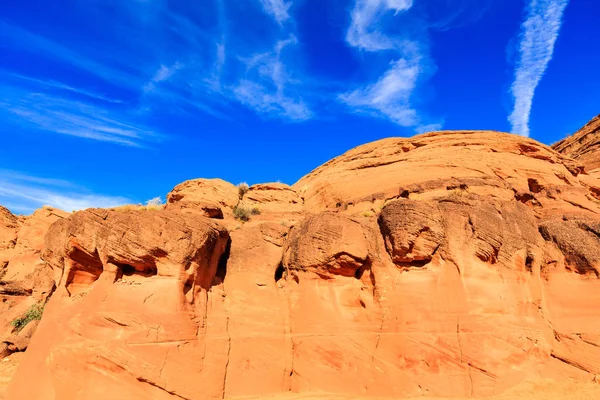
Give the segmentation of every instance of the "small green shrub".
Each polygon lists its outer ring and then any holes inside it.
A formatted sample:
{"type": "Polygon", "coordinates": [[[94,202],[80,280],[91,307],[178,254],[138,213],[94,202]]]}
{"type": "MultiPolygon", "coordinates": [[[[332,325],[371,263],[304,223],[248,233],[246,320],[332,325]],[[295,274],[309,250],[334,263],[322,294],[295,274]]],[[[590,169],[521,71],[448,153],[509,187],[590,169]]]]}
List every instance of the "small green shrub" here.
{"type": "Polygon", "coordinates": [[[251,212],[252,215],[260,215],[261,213],[260,209],[257,207],[253,207],[250,212],[251,212]]]}
{"type": "Polygon", "coordinates": [[[239,184],[238,185],[238,191],[239,199],[241,200],[248,191],[249,190],[249,186],[247,183],[243,182],[239,184]]]}
{"type": "Polygon", "coordinates": [[[245,222],[249,221],[250,219],[251,212],[252,211],[247,208],[241,206],[237,206],[233,208],[233,212],[235,219],[245,222]]]}
{"type": "Polygon", "coordinates": [[[33,304],[28,310],[25,314],[18,318],[12,321],[12,325],[16,330],[18,332],[22,330],[29,322],[36,320],[41,320],[43,314],[44,308],[44,304],[33,304]]]}
{"type": "Polygon", "coordinates": [[[465,191],[457,188],[450,191],[448,198],[451,200],[457,201],[463,198],[464,195],[465,197],[465,191]]]}

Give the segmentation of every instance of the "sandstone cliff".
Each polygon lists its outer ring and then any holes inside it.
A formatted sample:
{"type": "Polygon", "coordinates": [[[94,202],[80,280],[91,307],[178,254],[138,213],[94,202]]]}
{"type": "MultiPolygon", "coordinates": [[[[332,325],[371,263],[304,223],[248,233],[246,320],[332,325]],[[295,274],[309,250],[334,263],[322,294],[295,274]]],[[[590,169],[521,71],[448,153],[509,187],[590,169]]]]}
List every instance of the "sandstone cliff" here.
{"type": "Polygon", "coordinates": [[[55,282],[50,271],[41,258],[41,253],[44,248],[44,236],[49,227],[55,222],[65,217],[67,213],[48,207],[44,207],[28,217],[17,217],[4,208],[0,206],[0,360],[7,360],[0,363],[0,398],[21,355],[16,355],[10,359],[5,359],[8,355],[26,350],[30,339],[37,325],[37,320],[20,330],[16,329],[13,323],[39,302],[43,303],[55,288],[55,282]]]}
{"type": "MultiPolygon", "coordinates": [[[[600,181],[580,162],[533,140],[497,132],[436,132],[405,139],[386,139],[355,148],[321,166],[293,185],[265,184],[242,189],[221,180],[198,179],[180,184],[169,195],[165,210],[86,210],[58,220],[47,230],[40,266],[57,287],[6,394],[6,399],[191,399],[262,398],[292,394],[305,396],[474,397],[502,394],[530,381],[575,382],[582,388],[592,385],[600,371],[600,181]]],[[[13,249],[20,220],[7,212],[1,214],[0,246],[13,249]]]]}
{"type": "Polygon", "coordinates": [[[558,142],[552,146],[557,151],[571,157],[584,164],[587,170],[591,172],[600,168],[600,115],[593,119],[576,133],[558,142]]]}

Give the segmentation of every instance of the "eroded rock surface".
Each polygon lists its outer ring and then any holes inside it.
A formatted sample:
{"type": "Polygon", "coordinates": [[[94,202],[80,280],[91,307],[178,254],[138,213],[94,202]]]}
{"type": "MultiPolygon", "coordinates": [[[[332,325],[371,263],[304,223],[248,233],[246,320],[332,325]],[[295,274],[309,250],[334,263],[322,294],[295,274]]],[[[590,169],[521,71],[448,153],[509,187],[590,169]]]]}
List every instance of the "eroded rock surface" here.
{"type": "Polygon", "coordinates": [[[231,215],[231,210],[238,204],[240,196],[238,188],[231,183],[218,179],[194,179],[196,180],[187,181],[175,187],[167,196],[167,209],[175,209],[198,214],[212,218],[222,219],[224,214],[231,215]]]}
{"type": "Polygon", "coordinates": [[[373,241],[361,223],[346,216],[332,213],[322,213],[308,218],[292,228],[284,250],[283,264],[288,271],[312,272],[324,278],[330,278],[334,275],[340,275],[346,277],[354,277],[362,272],[363,268],[370,262],[370,247],[373,241]]]}
{"type": "Polygon", "coordinates": [[[0,363],[11,368],[0,368],[0,398],[21,357],[21,353],[27,349],[31,338],[36,331],[38,320],[26,317],[34,310],[40,309],[46,300],[52,293],[55,287],[55,283],[50,269],[46,268],[40,256],[44,246],[44,237],[51,224],[68,215],[67,213],[48,207],[40,209],[30,216],[15,216],[6,209],[0,206],[0,363]],[[15,322],[22,320],[16,327],[15,322]]]}
{"type": "Polygon", "coordinates": [[[588,173],[599,168],[600,168],[600,116],[597,116],[576,133],[558,142],[552,146],[556,151],[569,156],[584,164],[588,173]]]}
{"type": "Polygon", "coordinates": [[[208,315],[212,306],[210,288],[224,277],[219,270],[219,262],[228,242],[228,232],[210,219],[194,215],[152,210],[134,211],[87,210],[75,214],[53,225],[46,236],[44,259],[55,272],[58,288],[46,307],[44,318],[22,364],[7,393],[7,398],[56,399],[93,398],[114,392],[123,398],[191,398],[202,395],[219,398],[223,390],[223,375],[226,363],[219,358],[219,345],[225,351],[228,342],[223,338],[206,338],[215,321],[208,323],[208,315]],[[35,388],[28,384],[31,374],[35,374],[37,380],[35,388]]]}
{"type": "Polygon", "coordinates": [[[390,138],[360,146],[326,163],[297,182],[293,187],[303,197],[307,211],[316,211],[325,209],[338,210],[360,215],[366,212],[377,213],[388,199],[407,198],[420,200],[444,198],[469,193],[502,200],[516,200],[526,204],[545,215],[561,214],[596,208],[596,203],[592,200],[589,188],[581,183],[579,177],[584,167],[574,160],[557,153],[550,148],[533,140],[498,132],[476,131],[451,131],[425,134],[409,138],[390,138]]]}
{"type": "MultiPolygon", "coordinates": [[[[272,396],[358,396],[476,398],[508,392],[533,381],[594,383],[600,373],[600,203],[598,178],[579,162],[530,139],[494,132],[438,132],[407,139],[387,139],[353,149],[312,172],[291,187],[281,184],[254,185],[245,192],[225,181],[200,179],[183,183],[171,192],[166,210],[86,210],[54,223],[46,236],[43,267],[57,287],[6,396],[10,400],[19,400],[131,398],[174,399],[268,398],[272,396]],[[246,221],[235,219],[234,208],[259,209],[246,221]],[[29,385],[33,373],[37,384],[29,385]]],[[[4,229],[5,243],[11,244],[12,227],[4,229]]]]}
{"type": "Polygon", "coordinates": [[[271,214],[275,213],[280,214],[295,214],[302,213],[303,209],[303,201],[298,195],[290,186],[280,183],[271,183],[269,184],[261,184],[251,186],[248,191],[243,197],[243,205],[250,207],[257,207],[261,213],[271,214]]]}

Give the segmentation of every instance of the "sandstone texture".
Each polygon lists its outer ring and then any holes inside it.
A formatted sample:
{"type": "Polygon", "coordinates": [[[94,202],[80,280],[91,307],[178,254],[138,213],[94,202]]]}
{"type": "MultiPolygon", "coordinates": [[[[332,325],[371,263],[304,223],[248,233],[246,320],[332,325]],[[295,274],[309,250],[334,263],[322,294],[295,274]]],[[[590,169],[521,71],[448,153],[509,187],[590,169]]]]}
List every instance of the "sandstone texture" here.
{"type": "Polygon", "coordinates": [[[231,209],[236,206],[239,201],[239,190],[231,183],[218,179],[194,179],[196,180],[187,181],[175,187],[167,196],[167,209],[177,209],[186,212],[196,213],[211,218],[223,219],[224,212],[231,215],[231,209]]]}
{"type": "Polygon", "coordinates": [[[556,151],[569,156],[584,164],[586,168],[589,172],[600,168],[600,115],[593,119],[576,133],[558,142],[552,146],[556,151]]]}
{"type": "Polygon", "coordinates": [[[44,238],[47,231],[53,223],[67,216],[65,212],[48,207],[40,209],[30,216],[25,217],[12,215],[6,208],[0,207],[0,398],[13,375],[24,351],[28,348],[29,342],[36,330],[39,321],[34,319],[30,321],[25,319],[21,327],[14,327],[13,322],[23,318],[27,315],[30,309],[37,309],[38,304],[43,304],[53,292],[55,285],[51,270],[47,268],[41,258],[41,254],[45,244],[44,238]]]}
{"type": "MultiPolygon", "coordinates": [[[[263,399],[472,398],[591,399],[600,396],[600,223],[600,182],[587,163],[527,138],[489,131],[453,131],[382,140],[355,148],[321,166],[292,186],[276,183],[239,187],[220,180],[199,179],[183,183],[170,192],[165,210],[93,209],[63,216],[47,228],[37,273],[50,279],[52,290],[32,289],[21,304],[5,308],[16,316],[50,295],[41,322],[30,323],[5,344],[5,352],[20,356],[18,368],[5,394],[6,400],[135,399],[263,399]],[[18,353],[30,336],[25,355],[18,353]],[[32,298],[36,290],[47,295],[32,298]]],[[[0,251],[12,251],[19,241],[20,219],[0,210],[0,251]]]]}
{"type": "Polygon", "coordinates": [[[46,248],[42,256],[54,273],[58,288],[47,306],[36,336],[8,391],[7,398],[54,398],[59,399],[104,397],[106,393],[117,393],[116,398],[169,398],[172,392],[191,399],[198,393],[214,396],[222,389],[204,383],[213,380],[218,372],[207,367],[226,369],[217,349],[228,340],[207,334],[213,328],[207,319],[212,307],[212,286],[221,283],[220,259],[227,247],[229,235],[226,230],[211,220],[195,215],[153,210],[119,211],[93,209],[76,213],[54,224],[46,235],[46,248]],[[36,376],[36,387],[29,385],[32,373],[36,376]]]}

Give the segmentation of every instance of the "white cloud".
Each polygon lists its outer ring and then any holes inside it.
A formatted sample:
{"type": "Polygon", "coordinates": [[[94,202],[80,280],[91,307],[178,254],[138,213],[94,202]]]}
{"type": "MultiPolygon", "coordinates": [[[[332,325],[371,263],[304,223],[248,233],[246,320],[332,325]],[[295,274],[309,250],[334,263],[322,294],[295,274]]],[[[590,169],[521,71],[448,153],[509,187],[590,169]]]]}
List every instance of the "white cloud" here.
{"type": "Polygon", "coordinates": [[[241,103],[253,109],[260,114],[297,121],[303,121],[309,119],[312,115],[310,109],[300,98],[289,93],[288,85],[300,83],[290,77],[282,60],[282,52],[286,47],[297,43],[296,37],[291,36],[288,40],[277,41],[272,52],[256,54],[246,60],[247,73],[255,77],[242,79],[239,84],[232,88],[234,96],[241,103]]]}
{"type": "Polygon", "coordinates": [[[154,90],[157,84],[166,81],[170,78],[179,70],[184,67],[181,63],[177,62],[169,67],[162,65],[158,68],[153,77],[144,85],[143,90],[146,93],[150,92],[154,90]]]}
{"type": "Polygon", "coordinates": [[[205,82],[210,90],[215,91],[213,92],[221,93],[222,89],[221,84],[221,75],[222,75],[226,60],[226,47],[225,40],[226,39],[222,38],[221,42],[216,44],[215,59],[210,77],[206,78],[205,82]]]}
{"type": "Polygon", "coordinates": [[[46,205],[61,209],[69,212],[93,207],[106,208],[133,203],[130,199],[120,196],[112,196],[92,193],[71,183],[56,179],[33,176],[18,172],[2,170],[0,176],[0,204],[5,204],[12,212],[31,213],[36,209],[46,205]]]}
{"type": "Polygon", "coordinates": [[[425,61],[426,56],[422,54],[420,42],[405,36],[398,36],[386,34],[386,29],[382,24],[382,20],[393,13],[393,16],[411,9],[413,5],[413,0],[357,0],[351,13],[351,23],[346,35],[346,41],[351,46],[370,53],[375,52],[389,52],[393,58],[385,72],[374,83],[370,83],[351,91],[342,94],[337,97],[356,112],[368,114],[385,119],[404,127],[418,127],[422,123],[417,111],[411,104],[411,98],[428,65],[425,61]]]}
{"type": "Polygon", "coordinates": [[[390,37],[381,32],[379,21],[385,13],[392,11],[396,14],[400,12],[406,11],[412,8],[413,0],[356,0],[354,8],[351,14],[351,24],[347,32],[346,39],[351,46],[368,51],[376,51],[396,49],[401,45],[396,38],[390,37]]]}
{"type": "Polygon", "coordinates": [[[512,113],[509,117],[513,132],[529,137],[529,120],[535,91],[547,68],[548,64],[552,58],[555,43],[561,27],[563,14],[569,0],[531,0],[526,19],[522,25],[519,49],[519,60],[516,68],[514,81],[511,90],[514,97],[514,108],[512,113]]]}
{"type": "MultiPolygon", "coordinates": [[[[12,47],[18,50],[49,58],[64,64],[76,67],[102,79],[108,83],[120,85],[124,87],[131,88],[137,87],[140,80],[139,76],[128,71],[113,63],[97,60],[92,55],[87,56],[81,52],[74,50],[56,42],[23,29],[0,21],[0,29],[3,33],[3,46],[12,47]]],[[[129,60],[130,65],[135,65],[135,61],[131,59],[129,60]]]]}
{"type": "Polygon", "coordinates": [[[283,48],[296,42],[293,24],[283,24],[291,18],[292,0],[255,0],[253,6],[269,23],[271,18],[281,25],[276,35],[289,35],[290,39],[277,42],[272,30],[264,32],[245,26],[248,16],[234,9],[226,10],[227,1],[215,1],[189,4],[176,10],[167,2],[114,2],[109,11],[96,2],[81,10],[81,22],[111,20],[111,28],[94,32],[93,47],[70,35],[60,36],[65,30],[37,31],[0,22],[3,46],[41,63],[52,62],[52,71],[41,70],[31,77],[24,77],[28,82],[17,82],[14,86],[23,90],[19,93],[13,88],[0,99],[0,113],[19,123],[21,128],[35,129],[132,146],[143,146],[145,141],[157,136],[151,127],[144,126],[143,121],[154,121],[158,124],[167,118],[151,118],[158,113],[163,117],[205,118],[209,116],[230,121],[241,103],[257,112],[285,120],[305,120],[312,115],[306,102],[301,98],[306,92],[302,86],[307,79],[289,61],[294,54],[288,53],[282,58],[283,48]],[[266,58],[258,60],[255,66],[244,65],[246,60],[263,53],[266,58]],[[259,99],[248,97],[248,93],[259,93],[259,99]],[[60,77],[60,82],[48,78],[60,77]]]}
{"type": "Polygon", "coordinates": [[[38,93],[32,92],[27,88],[3,85],[3,97],[0,101],[0,115],[4,113],[4,122],[14,124],[22,128],[42,131],[113,143],[127,146],[142,147],[144,142],[161,140],[162,136],[137,123],[124,111],[107,108],[60,96],[42,92],[38,93]]]}
{"type": "Polygon", "coordinates": [[[420,70],[418,59],[408,61],[405,59],[401,59],[394,62],[386,73],[375,83],[348,93],[340,95],[340,99],[345,103],[360,112],[370,112],[389,119],[398,124],[405,127],[409,127],[417,125],[419,121],[416,111],[410,106],[410,97],[416,85],[420,70]]]}
{"type": "Polygon", "coordinates": [[[270,15],[275,19],[277,23],[281,25],[283,22],[287,21],[290,17],[288,13],[289,8],[293,4],[290,2],[286,2],[283,0],[260,0],[262,6],[266,13],[270,15]]]}
{"type": "Polygon", "coordinates": [[[312,115],[306,104],[301,101],[286,96],[278,92],[269,91],[266,87],[258,83],[246,80],[242,80],[239,85],[233,88],[234,96],[243,104],[251,108],[258,113],[273,117],[280,117],[296,121],[303,121],[309,119],[312,115]]]}
{"type": "Polygon", "coordinates": [[[120,104],[124,102],[119,99],[114,99],[102,94],[81,88],[77,88],[52,80],[46,80],[38,79],[17,74],[8,73],[4,75],[35,85],[39,88],[50,89],[57,89],[61,91],[70,92],[87,97],[91,99],[104,101],[110,103],[120,104]]]}
{"type": "Polygon", "coordinates": [[[225,44],[224,41],[222,42],[217,44],[216,60],[215,64],[215,68],[220,74],[220,72],[225,64],[226,56],[225,48],[225,44]]]}

